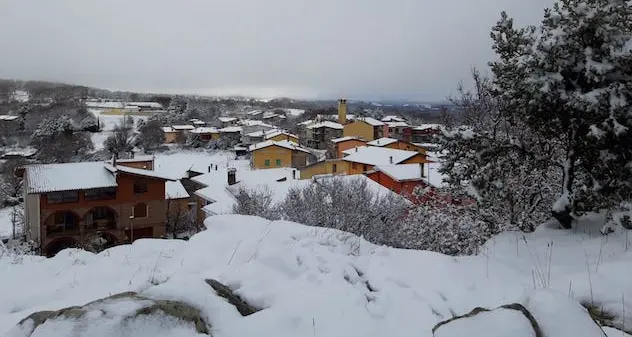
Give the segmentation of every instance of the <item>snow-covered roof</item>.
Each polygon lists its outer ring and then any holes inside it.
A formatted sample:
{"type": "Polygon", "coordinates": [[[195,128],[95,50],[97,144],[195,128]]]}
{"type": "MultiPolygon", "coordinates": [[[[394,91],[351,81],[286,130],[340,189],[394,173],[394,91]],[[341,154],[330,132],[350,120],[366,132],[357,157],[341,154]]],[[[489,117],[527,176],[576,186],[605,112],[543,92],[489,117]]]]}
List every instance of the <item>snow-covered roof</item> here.
{"type": "Polygon", "coordinates": [[[380,171],[386,174],[392,178],[397,181],[413,181],[422,180],[425,174],[423,166],[419,164],[400,164],[398,165],[379,165],[374,167],[375,170],[380,171]]]}
{"type": "Polygon", "coordinates": [[[248,151],[254,151],[271,146],[276,146],[284,148],[295,151],[300,151],[308,153],[310,152],[308,150],[301,147],[296,143],[291,141],[286,140],[278,141],[267,140],[250,146],[248,151]]]}
{"type": "Polygon", "coordinates": [[[386,124],[376,119],[369,117],[358,117],[360,118],[356,118],[355,121],[361,121],[366,123],[372,126],[383,126],[386,124]]]}
{"type": "Polygon", "coordinates": [[[180,180],[175,181],[167,181],[165,184],[165,199],[169,200],[190,198],[190,196],[182,184],[180,180]]]}
{"type": "Polygon", "coordinates": [[[126,104],[131,106],[144,107],[152,108],[161,109],[163,108],[162,104],[161,104],[157,102],[127,102],[126,104]]]}
{"type": "Polygon", "coordinates": [[[199,120],[195,120],[191,121],[194,125],[206,125],[206,122],[199,120]]]}
{"type": "Polygon", "coordinates": [[[147,156],[136,156],[133,158],[121,159],[117,159],[117,162],[120,163],[129,163],[140,162],[153,161],[155,157],[146,155],[147,156]]]}
{"type": "Polygon", "coordinates": [[[384,117],[380,120],[383,122],[407,122],[405,121],[407,120],[402,117],[397,116],[393,115],[389,115],[384,117]]]}
{"type": "Polygon", "coordinates": [[[108,171],[113,172],[121,172],[129,174],[136,175],[153,178],[165,180],[175,181],[180,178],[173,175],[170,175],[152,170],[141,169],[120,165],[116,165],[116,167],[112,166],[110,163],[106,162],[104,166],[108,171]]]}
{"type": "Polygon", "coordinates": [[[298,126],[304,126],[316,123],[314,120],[308,120],[301,122],[297,123],[298,126]]]}
{"type": "Polygon", "coordinates": [[[334,143],[338,143],[353,140],[362,140],[358,137],[354,136],[346,136],[344,137],[331,139],[331,141],[334,143]]]}
{"type": "Polygon", "coordinates": [[[418,130],[435,129],[440,129],[442,126],[442,124],[424,124],[414,127],[414,130],[418,130]]]}
{"type": "Polygon", "coordinates": [[[33,194],[61,191],[79,190],[96,188],[113,187],[117,187],[116,177],[104,167],[104,162],[81,162],[79,163],[66,163],[29,165],[25,167],[26,182],[26,193],[33,194]]]}
{"type": "Polygon", "coordinates": [[[163,132],[167,133],[172,132],[176,132],[176,130],[175,130],[171,127],[165,126],[167,127],[163,127],[161,128],[163,132]]]}
{"type": "Polygon", "coordinates": [[[264,136],[266,137],[264,138],[268,139],[281,135],[282,135],[299,139],[298,138],[298,136],[285,131],[275,130],[273,130],[264,136]]]}
{"type": "Polygon", "coordinates": [[[335,129],[341,129],[341,131],[344,127],[340,124],[335,122],[329,121],[323,121],[318,123],[308,125],[307,128],[310,129],[320,128],[323,127],[335,129]]]}
{"type": "Polygon", "coordinates": [[[293,116],[299,116],[305,113],[305,110],[303,109],[297,109],[287,108],[283,110],[287,111],[286,112],[293,116]]]}
{"type": "Polygon", "coordinates": [[[397,121],[398,122],[384,122],[390,127],[406,127],[409,125],[405,122],[401,122],[397,121]]]}
{"type": "Polygon", "coordinates": [[[398,140],[393,138],[384,137],[382,138],[381,138],[368,142],[367,145],[374,146],[385,146],[398,142],[398,140]]]}
{"type": "Polygon", "coordinates": [[[255,116],[263,113],[263,111],[261,110],[253,110],[246,113],[248,115],[255,116]]]}
{"type": "Polygon", "coordinates": [[[238,123],[244,126],[263,126],[267,127],[274,128],[274,126],[266,123],[262,121],[258,120],[252,120],[246,119],[248,120],[243,120],[238,123]]]}
{"type": "Polygon", "coordinates": [[[225,123],[228,122],[236,121],[238,119],[234,117],[219,117],[218,120],[220,120],[220,121],[225,123]]]}
{"type": "Polygon", "coordinates": [[[12,115],[0,115],[0,120],[11,121],[15,120],[20,116],[12,115]]]}
{"type": "Polygon", "coordinates": [[[106,102],[85,102],[85,103],[87,107],[96,108],[106,108],[104,109],[111,108],[124,108],[125,104],[123,102],[117,101],[110,101],[106,102]]]}
{"type": "Polygon", "coordinates": [[[191,133],[201,134],[210,133],[219,133],[219,132],[216,128],[212,127],[199,127],[191,131],[191,133]]]}
{"type": "Polygon", "coordinates": [[[172,129],[177,130],[191,130],[195,129],[195,126],[191,125],[171,125],[172,129]]]}
{"type": "Polygon", "coordinates": [[[246,136],[251,137],[263,137],[268,134],[274,132],[279,131],[275,129],[271,130],[260,130],[256,131],[246,134],[246,136]]]}
{"type": "Polygon", "coordinates": [[[242,131],[242,127],[236,126],[231,126],[223,128],[222,128],[218,130],[220,133],[239,133],[242,131]]]}
{"type": "Polygon", "coordinates": [[[264,119],[274,118],[275,117],[280,116],[279,114],[272,112],[265,112],[262,117],[264,119]]]}
{"type": "Polygon", "coordinates": [[[398,164],[418,154],[418,152],[387,148],[383,147],[363,146],[354,148],[343,151],[346,156],[342,160],[371,165],[379,165],[398,164]]]}

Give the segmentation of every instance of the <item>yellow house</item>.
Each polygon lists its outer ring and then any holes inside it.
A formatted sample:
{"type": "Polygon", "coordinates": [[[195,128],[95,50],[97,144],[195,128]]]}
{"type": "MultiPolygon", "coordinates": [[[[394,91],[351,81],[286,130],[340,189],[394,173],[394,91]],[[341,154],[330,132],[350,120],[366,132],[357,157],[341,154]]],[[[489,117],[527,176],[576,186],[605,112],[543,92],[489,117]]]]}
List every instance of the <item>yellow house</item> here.
{"type": "Polygon", "coordinates": [[[339,159],[332,159],[318,162],[304,167],[300,170],[300,179],[309,179],[316,175],[333,174],[347,174],[349,167],[349,162],[339,159]]]}
{"type": "Polygon", "coordinates": [[[392,138],[383,137],[369,142],[366,144],[370,146],[389,148],[393,149],[397,149],[411,151],[416,151],[420,153],[426,153],[426,149],[422,147],[412,143],[392,138]]]}
{"type": "Polygon", "coordinates": [[[377,139],[382,138],[384,133],[385,123],[375,119],[368,117],[358,118],[344,125],[343,136],[346,137],[356,137],[364,139],[370,141],[377,139]]]}
{"type": "Polygon", "coordinates": [[[256,169],[261,169],[287,167],[300,168],[306,166],[309,151],[300,147],[296,143],[288,141],[275,141],[270,140],[255,144],[249,147],[252,156],[251,161],[252,166],[256,169]]]}
{"type": "Polygon", "coordinates": [[[162,127],[162,129],[165,141],[164,142],[168,144],[176,142],[178,137],[179,132],[170,127],[162,127]]]}
{"type": "Polygon", "coordinates": [[[276,131],[269,134],[266,134],[265,137],[266,140],[277,141],[288,141],[293,142],[298,144],[299,142],[299,137],[296,135],[283,131],[276,131]]]}
{"type": "Polygon", "coordinates": [[[381,165],[410,164],[414,163],[419,164],[424,164],[430,162],[427,158],[425,154],[420,152],[386,148],[386,147],[363,146],[343,151],[344,156],[343,160],[349,163],[348,174],[360,174],[368,171],[373,170],[374,166],[381,165]]]}

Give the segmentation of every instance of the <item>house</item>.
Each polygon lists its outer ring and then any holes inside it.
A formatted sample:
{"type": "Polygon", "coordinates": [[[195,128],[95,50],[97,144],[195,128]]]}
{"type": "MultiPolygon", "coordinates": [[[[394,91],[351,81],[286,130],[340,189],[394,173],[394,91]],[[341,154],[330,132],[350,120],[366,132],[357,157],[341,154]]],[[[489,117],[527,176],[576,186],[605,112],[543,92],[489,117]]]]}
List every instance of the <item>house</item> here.
{"type": "Polygon", "coordinates": [[[422,153],[426,153],[426,149],[418,145],[397,139],[393,138],[382,137],[384,138],[377,139],[366,143],[367,146],[383,147],[387,148],[405,150],[412,151],[416,151],[422,153]]]}
{"type": "Polygon", "coordinates": [[[154,111],[163,110],[163,105],[157,102],[126,102],[125,105],[130,108],[135,107],[138,111],[142,112],[149,111],[154,111]]]}
{"type": "Polygon", "coordinates": [[[386,125],[384,137],[396,138],[397,139],[409,142],[412,140],[412,127],[405,122],[401,121],[392,121],[390,122],[385,122],[386,125]]]}
{"type": "Polygon", "coordinates": [[[328,149],[331,139],[342,138],[344,126],[338,123],[330,121],[323,121],[305,125],[302,125],[299,129],[299,137],[307,147],[324,150],[328,149]]]}
{"type": "Polygon", "coordinates": [[[275,141],[270,140],[252,145],[248,148],[251,154],[251,166],[257,169],[262,169],[286,167],[300,168],[307,165],[307,159],[310,153],[309,151],[301,147],[296,143],[288,141],[275,141]]]}
{"type": "Polygon", "coordinates": [[[404,118],[399,116],[391,115],[389,115],[382,118],[381,121],[386,123],[393,122],[406,122],[408,121],[404,118]]]}
{"type": "Polygon", "coordinates": [[[222,127],[225,127],[237,125],[238,119],[234,117],[219,117],[218,120],[222,123],[222,127]]]}
{"type": "Polygon", "coordinates": [[[178,179],[155,171],[133,167],[142,166],[146,159],[141,157],[138,162],[131,160],[120,162],[114,159],[107,162],[90,162],[28,165],[15,172],[23,178],[25,221],[28,239],[38,243],[40,253],[47,256],[52,256],[62,249],[70,247],[80,247],[96,240],[102,240],[110,246],[122,243],[128,243],[140,238],[159,238],[165,235],[167,215],[167,202],[172,198],[178,200],[184,198],[177,184],[167,183],[177,181],[178,179]]]}
{"type": "Polygon", "coordinates": [[[265,135],[265,140],[280,141],[287,140],[298,144],[299,142],[299,137],[286,131],[277,130],[273,130],[273,131],[265,135]]]}
{"type": "Polygon", "coordinates": [[[360,117],[344,125],[344,130],[343,134],[346,138],[348,136],[353,136],[365,139],[369,141],[384,137],[386,124],[380,121],[373,118],[367,117],[360,117]]]}
{"type": "Polygon", "coordinates": [[[169,127],[162,127],[163,135],[164,133],[165,143],[169,144],[170,143],[181,143],[185,142],[190,133],[197,128],[192,125],[173,125],[169,127]]]}
{"type": "Polygon", "coordinates": [[[346,136],[348,137],[336,138],[331,140],[331,148],[330,153],[332,158],[343,158],[343,151],[360,146],[366,145],[366,141],[357,137],[353,136],[346,136]]]}
{"type": "Polygon", "coordinates": [[[220,134],[220,138],[223,139],[227,140],[231,142],[236,143],[240,142],[241,140],[242,127],[238,126],[227,126],[229,127],[225,127],[218,130],[220,134]]]}
{"type": "Polygon", "coordinates": [[[366,173],[367,177],[398,194],[402,195],[416,203],[421,201],[413,194],[417,188],[436,188],[428,179],[425,168],[423,163],[417,164],[385,165],[376,165],[373,170],[366,173]]]}
{"type": "Polygon", "coordinates": [[[279,131],[275,129],[270,129],[272,130],[262,130],[251,132],[247,134],[245,134],[243,141],[244,143],[249,144],[254,144],[265,141],[266,139],[266,135],[279,131]]]}
{"type": "Polygon", "coordinates": [[[441,128],[444,127],[440,124],[424,124],[419,126],[412,128],[411,138],[411,142],[416,143],[436,143],[435,136],[441,134],[441,128]]]}
{"type": "Polygon", "coordinates": [[[254,119],[261,119],[263,116],[263,111],[261,110],[253,110],[246,113],[247,118],[254,119]]]}
{"type": "Polygon", "coordinates": [[[216,140],[220,138],[220,134],[219,130],[213,127],[198,127],[193,130],[190,131],[191,134],[195,134],[198,135],[199,139],[203,141],[205,141],[216,140]]]}
{"type": "Polygon", "coordinates": [[[268,131],[278,129],[274,126],[263,122],[264,121],[247,119],[238,122],[242,129],[242,134],[245,136],[243,140],[244,142],[248,142],[247,135],[254,132],[261,131],[268,131]]]}
{"type": "Polygon", "coordinates": [[[175,130],[171,127],[167,126],[168,127],[162,127],[162,131],[164,136],[164,142],[167,144],[175,143],[179,140],[178,139],[179,132],[175,130]]]}
{"type": "Polygon", "coordinates": [[[349,170],[350,162],[340,159],[329,159],[317,162],[306,166],[300,169],[300,179],[310,179],[316,176],[335,175],[346,175],[349,170]]]}
{"type": "Polygon", "coordinates": [[[424,153],[382,147],[366,146],[363,146],[343,151],[344,156],[343,160],[350,163],[349,167],[348,174],[360,174],[368,171],[373,170],[374,166],[383,165],[408,164],[412,163],[421,164],[428,163],[429,161],[424,153]]]}

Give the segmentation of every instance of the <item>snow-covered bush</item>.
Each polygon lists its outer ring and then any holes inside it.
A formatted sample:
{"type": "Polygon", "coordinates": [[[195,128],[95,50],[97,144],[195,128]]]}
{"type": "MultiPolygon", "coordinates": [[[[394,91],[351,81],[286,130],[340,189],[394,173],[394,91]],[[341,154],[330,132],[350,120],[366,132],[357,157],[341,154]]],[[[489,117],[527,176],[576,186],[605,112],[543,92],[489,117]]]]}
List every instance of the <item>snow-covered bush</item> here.
{"type": "Polygon", "coordinates": [[[39,160],[43,162],[69,162],[73,160],[81,159],[94,148],[90,135],[84,132],[76,132],[77,127],[70,117],[64,115],[57,117],[45,118],[38,126],[34,132],[31,139],[31,143],[38,151],[37,155],[39,160]]]}
{"type": "Polygon", "coordinates": [[[88,116],[81,120],[80,125],[80,129],[84,131],[94,132],[98,132],[100,128],[99,127],[99,123],[95,117],[93,116],[88,116]]]}

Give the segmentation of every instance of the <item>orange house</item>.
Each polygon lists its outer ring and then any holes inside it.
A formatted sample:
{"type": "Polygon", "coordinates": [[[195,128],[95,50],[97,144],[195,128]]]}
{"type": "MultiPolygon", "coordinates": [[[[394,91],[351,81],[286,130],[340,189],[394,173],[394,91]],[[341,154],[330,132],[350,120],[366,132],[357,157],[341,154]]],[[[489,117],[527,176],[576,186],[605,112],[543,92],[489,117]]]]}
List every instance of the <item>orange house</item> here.
{"type": "Polygon", "coordinates": [[[166,183],[178,180],[150,170],[132,167],[144,164],[142,159],[136,162],[129,160],[119,163],[114,160],[110,162],[90,162],[28,165],[16,172],[23,177],[24,193],[25,226],[28,238],[39,244],[39,250],[43,255],[52,256],[64,248],[75,247],[86,247],[98,242],[107,247],[122,243],[128,243],[140,238],[156,238],[165,236],[167,199],[170,199],[166,183]]]}
{"type": "Polygon", "coordinates": [[[331,140],[332,144],[331,155],[332,153],[333,158],[343,158],[343,151],[353,148],[361,146],[366,145],[366,141],[363,140],[357,137],[351,136],[346,137],[338,138],[331,140]]]}
{"type": "Polygon", "coordinates": [[[424,188],[429,187],[434,189],[434,186],[430,185],[425,172],[425,167],[423,163],[418,164],[383,165],[375,166],[373,170],[366,173],[369,178],[416,203],[420,201],[413,195],[416,188],[424,188]]]}
{"type": "Polygon", "coordinates": [[[429,162],[425,154],[415,151],[410,151],[380,147],[362,146],[343,151],[344,156],[343,160],[349,163],[349,167],[348,174],[360,174],[371,170],[378,165],[414,164],[424,164],[429,162]]]}

